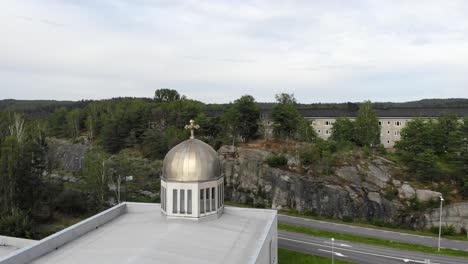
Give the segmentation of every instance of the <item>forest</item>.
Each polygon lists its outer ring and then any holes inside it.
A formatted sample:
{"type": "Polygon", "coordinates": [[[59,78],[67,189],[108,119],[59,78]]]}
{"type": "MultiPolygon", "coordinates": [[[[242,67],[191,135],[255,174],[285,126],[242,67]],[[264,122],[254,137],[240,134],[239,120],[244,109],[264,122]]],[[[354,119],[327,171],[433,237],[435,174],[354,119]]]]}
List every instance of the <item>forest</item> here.
{"type": "MultiPolygon", "coordinates": [[[[211,105],[190,99],[172,89],[160,89],[155,91],[154,98],[115,98],[106,100],[73,102],[57,101],[39,101],[32,103],[10,100],[2,101],[0,116],[0,234],[31,238],[40,238],[56,231],[47,227],[59,220],[65,226],[82,217],[91,215],[121,201],[140,201],[159,202],[159,197],[146,198],[136,195],[137,190],[143,189],[158,192],[161,162],[168,150],[189,137],[189,132],[183,128],[192,119],[202,127],[196,132],[198,138],[210,144],[216,149],[224,145],[240,145],[258,141],[271,141],[281,145],[299,141],[300,145],[297,151],[301,164],[321,168],[320,172],[327,175],[339,158],[338,152],[359,150],[368,155],[382,155],[401,165],[416,180],[424,182],[437,182],[444,181],[453,184],[464,199],[468,198],[468,119],[447,115],[432,120],[416,119],[409,122],[402,132],[402,139],[397,144],[394,151],[386,151],[380,143],[380,127],[373,107],[382,107],[382,103],[372,103],[368,101],[356,104],[360,112],[355,121],[344,118],[337,119],[332,128],[332,137],[328,140],[319,139],[310,125],[311,120],[307,120],[299,114],[298,108],[303,107],[292,94],[277,94],[275,103],[267,104],[270,111],[272,137],[267,136],[270,125],[262,118],[261,110],[266,104],[259,103],[250,95],[243,96],[229,104],[211,105]],[[54,171],[54,165],[49,162],[47,155],[51,139],[62,139],[74,143],[92,146],[86,155],[83,169],[73,175],[86,184],[79,185],[60,181],[50,176],[54,171]],[[129,174],[134,180],[127,183],[129,174]],[[217,111],[220,115],[209,115],[217,111]]],[[[444,106],[465,106],[468,100],[454,99],[432,101],[433,105],[444,106]]],[[[281,167],[285,162],[283,154],[279,153],[265,161],[268,165],[281,167]]],[[[419,106],[430,106],[429,101],[421,101],[419,106]]],[[[339,108],[347,104],[334,105],[339,108]]]]}

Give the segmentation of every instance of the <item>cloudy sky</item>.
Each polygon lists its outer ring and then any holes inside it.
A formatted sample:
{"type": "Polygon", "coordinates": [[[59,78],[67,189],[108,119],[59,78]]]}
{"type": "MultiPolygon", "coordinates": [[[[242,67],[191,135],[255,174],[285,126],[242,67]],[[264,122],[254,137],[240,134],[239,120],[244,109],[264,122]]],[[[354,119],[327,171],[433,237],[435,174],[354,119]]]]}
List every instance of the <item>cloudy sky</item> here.
{"type": "Polygon", "coordinates": [[[244,94],[251,94],[259,101],[273,101],[275,93],[283,92],[294,93],[300,102],[332,102],[372,100],[377,101],[405,101],[426,98],[468,97],[468,1],[416,0],[359,1],[355,0],[253,1],[97,0],[3,0],[0,9],[0,99],[95,99],[122,96],[151,97],[157,88],[172,88],[189,97],[206,102],[230,102],[244,94]]]}

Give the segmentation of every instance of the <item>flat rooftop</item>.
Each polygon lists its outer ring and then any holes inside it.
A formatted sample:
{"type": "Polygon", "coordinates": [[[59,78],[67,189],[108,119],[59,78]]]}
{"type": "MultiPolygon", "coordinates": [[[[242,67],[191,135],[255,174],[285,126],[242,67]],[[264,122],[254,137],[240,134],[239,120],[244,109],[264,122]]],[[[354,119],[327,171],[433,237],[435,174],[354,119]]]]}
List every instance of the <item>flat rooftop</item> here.
{"type": "Polygon", "coordinates": [[[0,257],[5,256],[21,248],[13,246],[5,245],[7,246],[3,245],[0,245],[0,257]]]}
{"type": "MultiPolygon", "coordinates": [[[[125,212],[99,227],[80,236],[75,237],[65,244],[32,261],[32,263],[39,264],[45,263],[50,264],[59,263],[63,264],[82,263],[214,263],[248,263],[256,259],[265,238],[271,225],[276,223],[276,211],[270,210],[229,207],[224,207],[224,213],[220,218],[208,219],[199,221],[187,219],[167,219],[161,212],[159,204],[127,203],[125,212]]],[[[74,230],[64,230],[65,234],[74,230]]]]}
{"type": "Polygon", "coordinates": [[[36,240],[25,239],[0,235],[0,259],[1,261],[2,257],[6,256],[12,253],[37,242],[36,240]]]}

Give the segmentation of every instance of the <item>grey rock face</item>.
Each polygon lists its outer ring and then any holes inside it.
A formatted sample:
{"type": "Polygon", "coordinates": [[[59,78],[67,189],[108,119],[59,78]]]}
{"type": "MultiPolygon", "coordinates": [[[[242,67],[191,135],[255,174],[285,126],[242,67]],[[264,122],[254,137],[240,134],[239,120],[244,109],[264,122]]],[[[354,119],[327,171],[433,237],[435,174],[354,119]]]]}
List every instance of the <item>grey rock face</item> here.
{"type": "MultiPolygon", "coordinates": [[[[460,232],[461,228],[468,230],[468,202],[463,202],[461,203],[457,203],[446,206],[442,211],[442,223],[446,225],[451,225],[456,228],[457,232],[460,232]]],[[[426,227],[434,226],[438,224],[439,218],[439,209],[434,209],[426,216],[427,222],[426,227]]]]}
{"type": "Polygon", "coordinates": [[[82,168],[84,164],[86,153],[92,146],[81,144],[74,144],[68,141],[60,139],[51,138],[47,140],[49,151],[48,149],[47,159],[49,164],[52,169],[56,169],[71,172],[79,172],[82,168]]]}
{"type": "Polygon", "coordinates": [[[395,215],[400,204],[386,200],[380,193],[381,186],[385,186],[390,179],[390,175],[382,161],[378,164],[370,164],[370,166],[357,166],[348,165],[336,169],[336,175],[315,177],[269,167],[264,160],[272,153],[264,150],[228,146],[224,146],[218,151],[221,161],[226,183],[226,197],[232,201],[256,204],[267,206],[277,209],[295,209],[299,211],[308,211],[323,216],[340,218],[346,216],[357,218],[389,218],[395,215]]]}

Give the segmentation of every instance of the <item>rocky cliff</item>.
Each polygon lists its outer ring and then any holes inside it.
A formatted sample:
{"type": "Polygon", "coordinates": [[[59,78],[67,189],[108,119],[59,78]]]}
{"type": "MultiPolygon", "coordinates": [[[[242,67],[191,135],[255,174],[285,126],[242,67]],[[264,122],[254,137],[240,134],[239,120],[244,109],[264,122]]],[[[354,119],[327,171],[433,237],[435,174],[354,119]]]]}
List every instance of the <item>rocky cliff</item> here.
{"type": "MultiPolygon", "coordinates": [[[[291,169],[281,169],[269,167],[264,160],[273,153],[267,150],[230,146],[223,146],[218,151],[225,176],[226,186],[226,199],[236,202],[247,203],[254,205],[270,207],[276,209],[294,209],[316,215],[337,218],[349,217],[357,219],[378,219],[388,222],[415,227],[429,227],[435,224],[434,219],[438,217],[438,210],[418,213],[407,213],[411,203],[415,199],[421,202],[437,200],[441,193],[425,189],[415,189],[409,182],[401,182],[394,179],[393,174],[400,169],[391,162],[381,158],[361,160],[353,164],[346,163],[336,167],[333,174],[328,176],[319,176],[309,173],[298,173],[291,169]]],[[[468,227],[468,204],[454,204],[444,210],[448,224],[452,224],[458,229],[468,227]]],[[[296,158],[291,156],[289,163],[293,168],[296,158]]]]}

